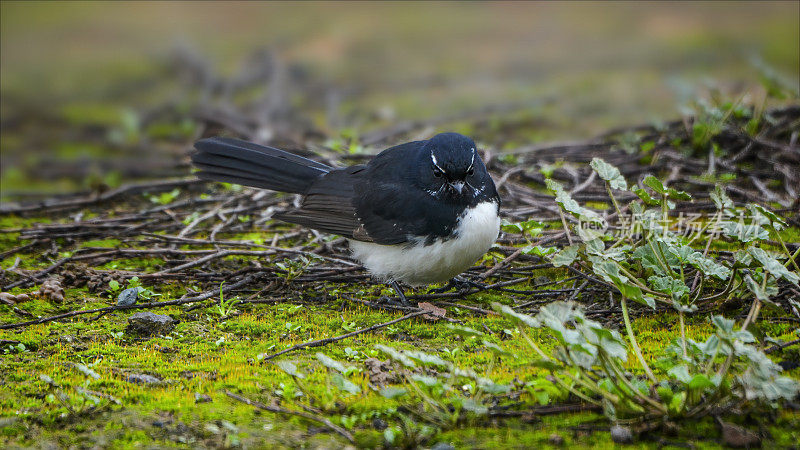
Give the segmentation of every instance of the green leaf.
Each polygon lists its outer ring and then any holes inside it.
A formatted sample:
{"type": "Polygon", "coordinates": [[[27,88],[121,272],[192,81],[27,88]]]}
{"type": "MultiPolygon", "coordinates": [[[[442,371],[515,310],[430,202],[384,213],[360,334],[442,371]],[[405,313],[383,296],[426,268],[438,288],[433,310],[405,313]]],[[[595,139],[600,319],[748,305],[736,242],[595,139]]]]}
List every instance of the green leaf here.
{"type": "Polygon", "coordinates": [[[683,191],[679,191],[672,188],[666,187],[656,177],[649,175],[641,182],[652,189],[657,193],[662,195],[666,195],[670,198],[677,200],[691,200],[691,195],[683,191]]]}
{"type": "Polygon", "coordinates": [[[554,267],[560,267],[567,266],[571,265],[574,261],[576,259],[579,247],[578,245],[571,245],[565,247],[559,252],[552,256],[551,261],[554,267]]]}
{"type": "Polygon", "coordinates": [[[530,327],[536,328],[540,326],[540,322],[535,318],[525,314],[519,313],[515,311],[510,307],[496,302],[493,302],[491,305],[494,311],[508,318],[517,323],[524,324],[530,327]]]}
{"type": "Polygon", "coordinates": [[[685,403],[687,396],[687,391],[683,391],[673,396],[669,404],[668,409],[675,414],[679,414],[684,410],[685,403]]]}
{"type": "Polygon", "coordinates": [[[450,368],[452,364],[448,362],[435,355],[420,351],[408,350],[403,353],[410,358],[424,365],[432,365],[437,366],[443,368],[450,368]]]}
{"type": "Polygon", "coordinates": [[[709,194],[717,209],[724,212],[734,209],[734,204],[732,200],[726,194],[724,189],[720,185],[716,185],[714,191],[709,194]]]}
{"type": "Polygon", "coordinates": [[[404,388],[400,387],[396,387],[386,386],[379,391],[380,395],[387,399],[391,399],[403,396],[407,394],[408,390],[404,388]]]}
{"type": "Polygon", "coordinates": [[[391,347],[380,344],[377,344],[375,347],[379,350],[385,353],[392,359],[399,362],[405,366],[411,368],[416,367],[416,364],[407,356],[402,352],[395,349],[391,347]]]}
{"type": "Polygon", "coordinates": [[[744,280],[748,288],[755,296],[759,300],[767,302],[771,301],[769,295],[765,289],[748,274],[744,276],[744,280]]]}
{"type": "Polygon", "coordinates": [[[655,389],[658,395],[662,402],[667,403],[671,400],[674,394],[672,390],[669,386],[659,386],[655,389]]]}
{"type": "Polygon", "coordinates": [[[334,386],[343,391],[347,392],[351,394],[356,394],[361,392],[361,388],[349,380],[345,378],[338,372],[331,375],[331,380],[334,386]]]}
{"type": "Polygon", "coordinates": [[[700,390],[705,390],[706,388],[715,387],[714,383],[704,374],[695,374],[691,379],[688,384],[689,389],[700,390]]]}
{"type": "Polygon", "coordinates": [[[689,373],[687,365],[679,365],[671,368],[667,371],[668,375],[669,375],[681,382],[687,385],[691,381],[692,377],[689,373]]]}
{"type": "Polygon", "coordinates": [[[452,324],[448,324],[445,326],[456,334],[465,337],[477,337],[486,335],[482,332],[468,327],[452,324]]]}
{"type": "Polygon", "coordinates": [[[773,228],[777,231],[779,231],[788,226],[788,225],[782,218],[771,211],[759,205],[755,204],[748,204],[747,207],[751,212],[755,216],[762,216],[768,224],[769,222],[773,228]]]}
{"type": "Polygon", "coordinates": [[[777,278],[782,278],[797,286],[800,280],[800,276],[790,271],[782,264],[761,248],[752,247],[747,250],[767,271],[777,278]]]}
{"type": "Polygon", "coordinates": [[[660,204],[659,200],[652,198],[646,190],[633,186],[632,185],[631,191],[639,197],[646,205],[650,206],[654,206],[660,204]]]}
{"type": "Polygon", "coordinates": [[[414,380],[428,387],[432,387],[441,386],[442,383],[436,377],[417,374],[412,374],[411,377],[414,380]]]}
{"type": "Polygon", "coordinates": [[[717,263],[713,260],[704,256],[699,252],[693,252],[687,259],[688,262],[706,275],[715,277],[721,280],[727,280],[731,274],[731,270],[729,268],[717,263]]]}
{"type": "Polygon", "coordinates": [[[273,363],[278,367],[286,373],[292,376],[300,379],[305,378],[304,374],[298,371],[298,369],[296,365],[290,362],[286,361],[280,361],[273,363]]]}
{"type": "Polygon", "coordinates": [[[590,164],[594,170],[603,180],[607,181],[612,189],[625,190],[627,189],[627,185],[626,181],[618,169],[614,166],[605,162],[604,160],[594,157],[590,164]]]}
{"type": "Polygon", "coordinates": [[[743,221],[722,221],[719,225],[725,235],[746,243],[758,240],[764,240],[768,239],[769,235],[768,231],[755,222],[746,225],[743,221]]]}
{"type": "Polygon", "coordinates": [[[74,363],[74,367],[85,375],[94,379],[99,379],[100,375],[96,372],[90,368],[83,364],[79,363],[74,363]]]}
{"type": "Polygon", "coordinates": [[[555,371],[559,369],[561,365],[552,360],[546,359],[537,359],[530,363],[531,366],[540,368],[551,371],[555,371]]]}
{"type": "Polygon", "coordinates": [[[685,296],[689,295],[689,289],[684,282],[679,279],[668,276],[657,276],[655,275],[648,278],[650,285],[654,290],[665,293],[670,294],[674,300],[679,301],[685,296]]]}
{"type": "Polygon", "coordinates": [[[485,406],[478,403],[474,400],[470,398],[465,398],[461,401],[461,405],[463,409],[474,413],[480,415],[484,415],[488,413],[488,408],[485,406]]]}
{"type": "Polygon", "coordinates": [[[566,192],[561,184],[549,178],[545,180],[548,189],[552,190],[556,197],[556,202],[566,211],[583,220],[601,224],[605,224],[602,218],[594,211],[582,207],[566,192]]]}
{"type": "Polygon", "coordinates": [[[338,372],[343,373],[347,370],[344,365],[340,362],[335,360],[320,352],[318,352],[315,356],[322,364],[330,369],[334,370],[338,372]]]}

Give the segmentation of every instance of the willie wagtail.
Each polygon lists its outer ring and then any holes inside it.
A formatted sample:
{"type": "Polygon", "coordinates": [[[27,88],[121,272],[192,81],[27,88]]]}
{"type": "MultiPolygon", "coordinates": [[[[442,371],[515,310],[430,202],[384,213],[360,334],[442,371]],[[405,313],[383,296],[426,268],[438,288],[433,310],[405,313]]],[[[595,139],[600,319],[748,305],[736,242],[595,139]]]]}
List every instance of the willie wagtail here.
{"type": "Polygon", "coordinates": [[[428,140],[410,142],[384,150],[366,164],[336,168],[277,149],[235,139],[215,137],[198,141],[191,157],[201,179],[225,182],[302,195],[301,207],[274,215],[278,219],[347,238],[353,255],[377,278],[392,285],[405,304],[405,298],[397,282],[418,285],[447,281],[469,268],[492,246],[498,236],[500,224],[499,212],[500,200],[493,181],[478,153],[472,139],[456,133],[441,133],[428,140]]]}

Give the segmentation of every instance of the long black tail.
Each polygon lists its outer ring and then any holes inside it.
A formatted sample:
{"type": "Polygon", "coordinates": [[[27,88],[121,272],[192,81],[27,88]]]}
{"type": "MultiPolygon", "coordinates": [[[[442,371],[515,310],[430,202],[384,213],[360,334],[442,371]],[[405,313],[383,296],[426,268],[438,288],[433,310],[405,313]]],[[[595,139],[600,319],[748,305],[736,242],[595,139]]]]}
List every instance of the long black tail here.
{"type": "Polygon", "coordinates": [[[274,148],[262,146],[237,139],[214,137],[201,140],[195,143],[196,152],[191,155],[192,163],[201,170],[195,174],[201,179],[231,183],[291,193],[304,193],[314,180],[332,170],[333,168],[315,161],[274,148]]]}

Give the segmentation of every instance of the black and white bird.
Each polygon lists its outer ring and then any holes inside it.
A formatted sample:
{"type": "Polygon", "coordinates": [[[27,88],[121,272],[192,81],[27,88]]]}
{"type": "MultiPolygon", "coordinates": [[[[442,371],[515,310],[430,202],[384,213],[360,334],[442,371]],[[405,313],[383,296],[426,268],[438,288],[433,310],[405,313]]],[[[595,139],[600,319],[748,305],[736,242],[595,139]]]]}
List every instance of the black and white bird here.
{"type": "Polygon", "coordinates": [[[300,207],[275,215],[277,219],[348,238],[353,257],[361,262],[374,277],[393,286],[405,304],[405,299],[397,281],[416,286],[450,280],[469,268],[491,248],[498,236],[500,224],[499,212],[500,200],[493,181],[478,153],[472,139],[456,133],[441,133],[428,140],[410,142],[386,149],[366,164],[336,168],[277,149],[229,138],[209,138],[198,141],[191,157],[201,179],[225,182],[302,195],[300,207]]]}

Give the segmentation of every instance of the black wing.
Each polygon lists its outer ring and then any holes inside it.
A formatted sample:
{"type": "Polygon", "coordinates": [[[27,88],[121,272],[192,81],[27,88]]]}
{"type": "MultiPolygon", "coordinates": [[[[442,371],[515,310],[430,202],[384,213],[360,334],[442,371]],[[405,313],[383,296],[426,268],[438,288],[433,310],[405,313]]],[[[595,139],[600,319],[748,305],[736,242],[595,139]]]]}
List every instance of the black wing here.
{"type": "Polygon", "coordinates": [[[355,185],[359,183],[365,168],[362,164],[345,168],[333,170],[314,181],[308,189],[299,208],[275,215],[275,217],[281,220],[353,239],[365,240],[364,236],[358,238],[360,225],[353,202],[355,195],[355,185]]]}

